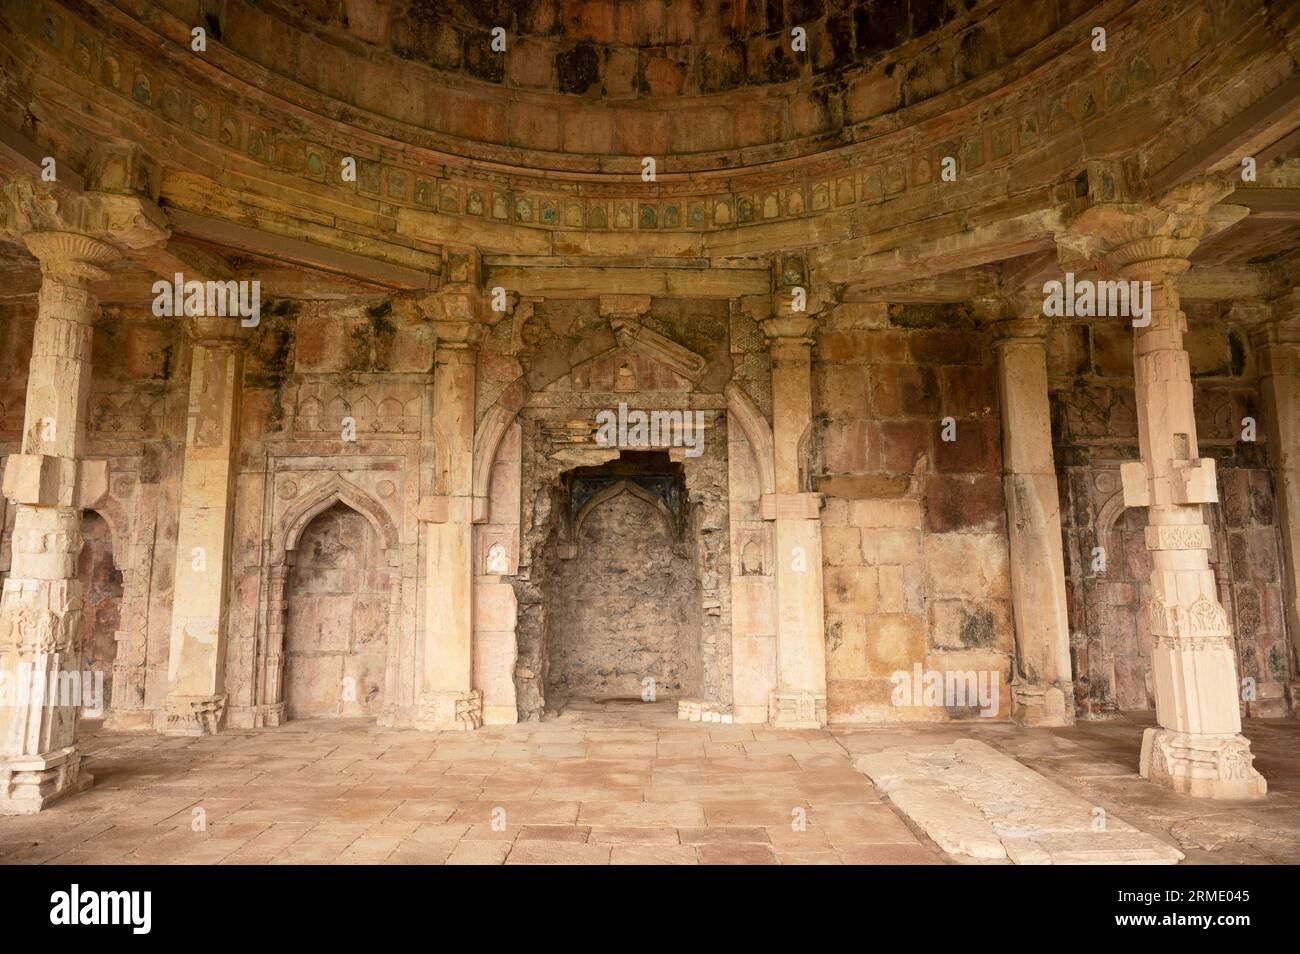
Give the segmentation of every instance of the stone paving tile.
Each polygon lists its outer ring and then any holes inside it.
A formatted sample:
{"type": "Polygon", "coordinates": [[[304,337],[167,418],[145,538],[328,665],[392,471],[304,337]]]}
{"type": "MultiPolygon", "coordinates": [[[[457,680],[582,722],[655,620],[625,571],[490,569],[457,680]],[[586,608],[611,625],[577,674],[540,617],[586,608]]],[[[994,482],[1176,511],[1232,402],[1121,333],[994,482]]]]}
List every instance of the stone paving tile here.
{"type": "Polygon", "coordinates": [[[762,727],[678,723],[667,707],[645,706],[633,717],[610,718],[588,711],[542,723],[489,727],[465,738],[381,728],[361,720],[295,722],[272,731],[232,731],[207,739],[92,733],[85,738],[86,761],[97,787],[35,816],[0,817],[0,864],[333,864],[943,864],[949,859],[911,830],[853,763],[858,755],[901,744],[939,744],[976,736],[1129,821],[1181,845],[1191,863],[1300,863],[1300,772],[1294,756],[1300,725],[1250,721],[1246,729],[1270,781],[1270,796],[1260,803],[1213,806],[1151,786],[1135,774],[1142,719],[1034,731],[1003,724],[836,726],[824,731],[783,732],[762,727]],[[203,808],[204,830],[194,831],[195,808],[203,808]]]}

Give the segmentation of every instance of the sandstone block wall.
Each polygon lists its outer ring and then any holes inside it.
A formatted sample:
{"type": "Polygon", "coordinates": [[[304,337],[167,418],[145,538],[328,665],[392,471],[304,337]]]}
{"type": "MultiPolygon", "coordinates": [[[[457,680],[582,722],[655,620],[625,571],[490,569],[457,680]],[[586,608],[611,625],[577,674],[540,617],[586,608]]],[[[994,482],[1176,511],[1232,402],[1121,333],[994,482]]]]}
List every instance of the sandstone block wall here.
{"type": "Polygon", "coordinates": [[[826,495],[823,523],[828,664],[828,708],[831,719],[868,720],[972,717],[971,707],[930,710],[892,705],[890,675],[921,665],[923,670],[988,671],[1001,679],[1000,714],[1010,712],[1009,661],[1013,646],[996,378],[987,336],[976,328],[964,306],[841,304],[822,325],[814,355],[814,408],[817,424],[813,471],[815,487],[826,495]],[[954,441],[943,441],[944,418],[952,418],[954,441]]]}

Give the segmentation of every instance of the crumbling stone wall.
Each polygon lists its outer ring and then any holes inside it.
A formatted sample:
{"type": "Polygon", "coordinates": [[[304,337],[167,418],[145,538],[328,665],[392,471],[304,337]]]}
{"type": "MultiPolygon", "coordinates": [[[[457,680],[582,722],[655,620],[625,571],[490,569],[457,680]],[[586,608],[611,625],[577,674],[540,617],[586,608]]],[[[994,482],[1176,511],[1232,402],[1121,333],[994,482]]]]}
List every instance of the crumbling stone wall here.
{"type": "MultiPolygon", "coordinates": [[[[1057,323],[1047,345],[1052,392],[1053,436],[1060,484],[1076,698],[1082,713],[1093,715],[1155,707],[1150,662],[1152,643],[1147,620],[1139,610],[1149,595],[1150,559],[1144,543],[1145,509],[1123,509],[1118,464],[1139,457],[1132,377],[1131,330],[1117,319],[1057,323]]],[[[1186,342],[1194,381],[1198,436],[1202,455],[1216,459],[1220,503],[1205,508],[1214,543],[1210,557],[1219,585],[1219,598],[1231,616],[1239,676],[1255,680],[1257,699],[1247,701],[1248,712],[1259,715],[1285,715],[1284,686],[1292,676],[1280,573],[1280,540],[1255,366],[1247,333],[1227,319],[1227,304],[1185,302],[1189,321],[1186,342]],[[1258,422],[1256,441],[1242,441],[1243,418],[1258,422]]]]}
{"type": "MultiPolygon", "coordinates": [[[[689,513],[685,540],[696,581],[691,599],[698,603],[699,674],[692,691],[728,705],[732,692],[726,402],[722,392],[733,368],[727,338],[716,331],[727,324],[729,309],[727,302],[655,299],[642,323],[648,328],[706,357],[707,367],[695,384],[650,357],[616,345],[594,301],[551,300],[535,303],[525,322],[508,335],[495,332],[484,347],[484,367],[501,367],[500,379],[513,362],[535,389],[521,414],[521,518],[518,574],[513,579],[518,605],[516,693],[520,719],[537,719],[551,704],[545,693],[552,677],[548,637],[553,622],[549,616],[561,578],[557,549],[560,526],[556,510],[560,475],[576,466],[600,464],[616,454],[594,445],[595,414],[626,402],[630,408],[700,410],[706,415],[702,455],[682,459],[689,513]],[[568,369],[571,354],[593,354],[597,355],[568,369]]],[[[644,621],[659,612],[660,601],[685,598],[669,574],[655,585],[660,596],[637,611],[644,621]]],[[[480,382],[480,407],[483,392],[500,389],[491,376],[480,382]]],[[[636,547],[635,535],[625,544],[636,547]]]]}
{"type": "Polygon", "coordinates": [[[655,697],[696,696],[700,682],[700,601],[698,579],[677,518],[632,492],[626,491],[595,505],[577,532],[571,557],[558,561],[547,621],[550,659],[548,689],[559,701],[575,696],[637,698],[652,679],[655,697]]]}
{"type": "Polygon", "coordinates": [[[996,375],[987,334],[976,327],[965,305],[840,304],[821,321],[814,354],[814,486],[826,496],[823,514],[824,593],[827,629],[828,713],[832,721],[969,718],[977,709],[953,706],[945,712],[893,705],[891,674],[921,665],[923,670],[990,672],[1000,678],[998,717],[1010,712],[1009,674],[1013,640],[996,375]],[[944,418],[952,418],[952,441],[943,440],[944,418]]]}

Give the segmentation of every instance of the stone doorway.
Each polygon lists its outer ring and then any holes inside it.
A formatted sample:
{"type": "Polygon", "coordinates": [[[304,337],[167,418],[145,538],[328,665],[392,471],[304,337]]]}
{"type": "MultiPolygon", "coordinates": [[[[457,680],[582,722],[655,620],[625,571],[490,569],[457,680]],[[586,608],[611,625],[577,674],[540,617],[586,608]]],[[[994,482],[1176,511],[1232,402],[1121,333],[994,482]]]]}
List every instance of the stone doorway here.
{"type": "Polygon", "coordinates": [[[380,715],[385,702],[391,586],[390,573],[377,532],[364,516],[340,501],[314,517],[302,532],[285,585],[285,662],[284,695],[289,719],[380,715]]]}
{"type": "MultiPolygon", "coordinates": [[[[83,543],[77,562],[78,577],[82,585],[83,601],[82,634],[83,679],[89,677],[97,692],[102,678],[102,696],[97,710],[83,706],[83,715],[101,717],[110,708],[113,677],[113,668],[117,653],[117,633],[120,626],[121,602],[124,590],[123,575],[114,562],[111,529],[107,521],[96,512],[88,510],[83,513],[80,526],[83,543]]],[[[82,698],[91,698],[87,692],[82,698]]]]}
{"type": "Polygon", "coordinates": [[[552,509],[555,530],[547,546],[546,602],[546,711],[557,712],[577,701],[666,700],[699,695],[702,683],[702,625],[701,594],[684,467],[665,452],[625,452],[616,460],[597,466],[576,468],[561,474],[552,509]]]}

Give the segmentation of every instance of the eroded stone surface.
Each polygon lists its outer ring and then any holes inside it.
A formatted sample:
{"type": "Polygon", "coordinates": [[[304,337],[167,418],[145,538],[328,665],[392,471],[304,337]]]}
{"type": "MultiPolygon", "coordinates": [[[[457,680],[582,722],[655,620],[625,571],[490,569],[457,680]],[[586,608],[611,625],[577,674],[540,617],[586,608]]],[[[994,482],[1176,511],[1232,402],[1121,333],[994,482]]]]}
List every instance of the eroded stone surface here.
{"type": "Polygon", "coordinates": [[[1175,864],[1184,857],[1181,852],[1084,800],[981,741],[962,739],[950,745],[930,747],[895,747],[862,757],[855,763],[905,814],[950,854],[982,860],[1008,860],[1017,864],[1175,864]]]}

